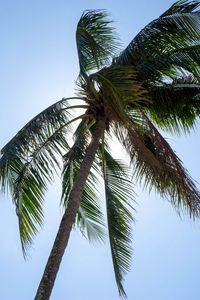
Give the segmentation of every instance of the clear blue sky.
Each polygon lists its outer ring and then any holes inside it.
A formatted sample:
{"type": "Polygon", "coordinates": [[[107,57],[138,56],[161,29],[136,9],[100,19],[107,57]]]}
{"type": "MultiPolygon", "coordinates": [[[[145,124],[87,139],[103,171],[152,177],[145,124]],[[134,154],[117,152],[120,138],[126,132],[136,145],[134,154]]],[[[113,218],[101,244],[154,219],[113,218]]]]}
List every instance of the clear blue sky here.
{"type": "MultiPolygon", "coordinates": [[[[0,56],[0,84],[1,95],[0,126],[1,130],[0,147],[4,145],[29,119],[46,107],[63,97],[73,95],[74,82],[78,73],[78,67],[74,34],[77,22],[83,10],[91,8],[103,8],[108,10],[125,47],[138,31],[150,21],[158,16],[173,3],[173,1],[143,0],[127,1],[109,0],[95,1],[87,0],[67,1],[39,0],[29,1],[1,0],[0,23],[0,35],[1,39],[0,56]]],[[[161,199],[156,195],[138,191],[136,222],[133,226],[133,242],[134,254],[131,272],[126,276],[125,285],[129,300],[167,300],[171,299],[182,300],[200,300],[199,274],[200,270],[200,222],[193,223],[186,215],[180,219],[166,200],[161,199]]],[[[38,235],[30,252],[30,259],[25,263],[21,252],[17,221],[14,208],[9,197],[0,196],[0,300],[29,300],[33,298],[56,233],[61,215],[59,208],[60,190],[59,181],[49,191],[46,198],[46,216],[44,226],[38,235]]],[[[91,245],[77,232],[73,232],[68,249],[64,257],[51,299],[56,300],[114,300],[118,299],[117,289],[115,285],[108,245],[91,245]]],[[[199,130],[186,137],[169,137],[166,133],[171,144],[181,158],[195,180],[200,181],[199,161],[200,135],[199,130]]]]}

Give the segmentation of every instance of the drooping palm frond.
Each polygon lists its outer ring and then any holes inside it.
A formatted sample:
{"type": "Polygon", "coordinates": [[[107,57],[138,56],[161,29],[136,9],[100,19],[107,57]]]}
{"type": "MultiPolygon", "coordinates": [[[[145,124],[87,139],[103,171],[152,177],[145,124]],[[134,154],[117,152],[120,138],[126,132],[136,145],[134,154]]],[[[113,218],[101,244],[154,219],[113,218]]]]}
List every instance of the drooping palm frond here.
{"type": "Polygon", "coordinates": [[[97,194],[96,188],[98,184],[98,180],[94,181],[94,175],[92,179],[91,178],[91,173],[89,177],[90,178],[88,178],[84,188],[81,200],[81,204],[79,210],[77,214],[77,224],[81,231],[84,236],[90,240],[88,241],[100,241],[100,242],[104,241],[105,237],[105,225],[104,223],[102,211],[100,206],[99,197],[97,194]]]}
{"type": "Polygon", "coordinates": [[[66,138],[70,130],[71,117],[66,107],[67,103],[67,99],[63,99],[54,104],[39,114],[20,130],[14,138],[1,150],[0,167],[0,184],[3,191],[8,190],[11,194],[13,200],[16,206],[16,212],[18,216],[21,241],[24,254],[26,254],[26,249],[30,244],[38,229],[38,225],[42,224],[43,215],[42,210],[43,199],[48,183],[53,180],[53,174],[59,169],[62,153],[69,148],[66,138]]]}
{"type": "Polygon", "coordinates": [[[187,132],[196,125],[196,121],[200,115],[200,84],[193,78],[191,76],[187,77],[186,76],[182,78],[178,78],[173,82],[169,84],[166,83],[162,85],[153,85],[149,86],[149,94],[151,102],[147,110],[151,117],[162,129],[166,129],[172,132],[180,132],[183,130],[187,132]]]}
{"type": "Polygon", "coordinates": [[[172,186],[167,183],[166,187],[164,187],[166,195],[168,199],[174,206],[178,211],[184,210],[189,213],[190,217],[194,218],[198,218],[200,214],[200,193],[191,177],[183,166],[181,161],[174,152],[170,146],[167,142],[158,131],[151,121],[149,120],[147,116],[144,116],[146,122],[147,122],[151,136],[152,141],[156,150],[156,154],[163,167],[167,166],[166,171],[167,169],[166,181],[170,180],[169,181],[172,186]]]}
{"type": "MultiPolygon", "coordinates": [[[[1,188],[5,190],[8,187],[7,180],[8,179],[7,174],[9,168],[13,163],[13,168],[16,157],[20,159],[24,163],[29,162],[29,160],[35,158],[38,151],[44,147],[42,146],[54,139],[55,141],[56,135],[60,135],[60,139],[63,134],[64,129],[68,124],[68,131],[70,131],[70,126],[69,124],[71,117],[70,113],[68,111],[69,106],[67,102],[70,99],[76,99],[74,98],[63,99],[52,105],[40,113],[24,126],[1,150],[0,166],[1,174],[0,178],[1,188]]],[[[62,141],[65,146],[64,138],[62,141]]],[[[59,144],[59,138],[58,141],[59,144]]]]}
{"type": "Polygon", "coordinates": [[[112,258],[114,269],[116,281],[118,287],[119,293],[121,297],[127,297],[123,287],[122,282],[127,271],[129,271],[131,260],[132,251],[131,246],[131,229],[130,225],[133,220],[132,213],[132,203],[134,199],[134,195],[133,185],[129,178],[129,173],[127,167],[119,160],[114,159],[104,147],[103,144],[100,150],[99,155],[102,162],[102,171],[104,179],[106,204],[107,218],[109,236],[112,258]]]}
{"type": "Polygon", "coordinates": [[[129,64],[137,66],[141,79],[149,81],[152,80],[158,80],[167,75],[169,76],[175,72],[177,68],[183,67],[190,72],[199,77],[199,72],[198,63],[196,60],[197,54],[199,58],[200,34],[200,11],[194,10],[200,5],[196,2],[178,1],[168,12],[157,19],[153,21],[144,28],[139,33],[117,59],[118,64],[129,64]]]}
{"type": "Polygon", "coordinates": [[[76,37],[77,48],[79,60],[80,70],[80,75],[85,76],[88,72],[106,65],[110,63],[113,56],[117,54],[119,44],[117,40],[114,28],[110,26],[111,22],[108,19],[108,15],[106,11],[102,10],[86,10],[82,15],[79,21],[77,26],[76,37]]]}
{"type": "MultiPolygon", "coordinates": [[[[96,189],[98,182],[96,174],[97,170],[97,167],[94,162],[92,170],[90,172],[84,187],[82,195],[79,209],[77,213],[76,222],[82,233],[90,240],[98,240],[102,241],[104,237],[104,226],[103,217],[96,189]]],[[[86,120],[82,120],[77,129],[75,133],[75,140],[74,144],[63,158],[64,160],[63,176],[62,199],[61,203],[63,203],[65,208],[67,207],[70,193],[80,168],[81,163],[84,157],[85,151],[88,145],[91,136],[88,130],[92,124],[86,120]]]]}
{"type": "Polygon", "coordinates": [[[186,170],[182,165],[180,160],[167,142],[158,131],[148,117],[142,114],[143,122],[139,123],[133,123],[123,131],[121,128],[117,128],[116,132],[119,139],[124,145],[130,156],[131,157],[135,172],[135,177],[139,182],[143,183],[145,187],[149,187],[150,191],[154,186],[161,196],[166,197],[173,205],[179,213],[183,211],[188,212],[191,217],[195,218],[199,217],[200,211],[200,194],[194,183],[186,170]]]}

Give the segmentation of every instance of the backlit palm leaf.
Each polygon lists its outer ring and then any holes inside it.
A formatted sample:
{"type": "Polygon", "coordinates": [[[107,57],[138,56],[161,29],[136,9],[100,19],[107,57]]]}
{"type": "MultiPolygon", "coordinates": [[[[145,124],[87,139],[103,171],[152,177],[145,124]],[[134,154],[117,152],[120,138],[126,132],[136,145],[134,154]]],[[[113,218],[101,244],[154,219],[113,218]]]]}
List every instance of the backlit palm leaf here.
{"type": "Polygon", "coordinates": [[[3,190],[8,189],[12,195],[19,221],[20,234],[24,255],[26,249],[30,244],[34,235],[37,232],[38,226],[42,224],[43,215],[42,208],[44,194],[47,188],[48,183],[53,180],[53,175],[59,168],[63,151],[69,148],[66,138],[70,131],[70,123],[71,117],[67,110],[67,100],[63,99],[45,110],[39,114],[20,130],[14,138],[1,150],[0,169],[0,180],[3,190]]]}
{"type": "Polygon", "coordinates": [[[77,27],[76,36],[77,47],[79,60],[80,70],[80,74],[85,76],[88,72],[106,65],[110,63],[111,59],[116,53],[118,49],[118,43],[114,33],[114,28],[110,26],[111,21],[108,20],[108,15],[106,11],[102,10],[89,10],[84,12],[78,23],[77,27]]]}
{"type": "Polygon", "coordinates": [[[184,0],[180,0],[176,2],[173,5],[161,15],[161,17],[163,17],[174,14],[181,13],[189,13],[195,10],[199,5],[199,1],[192,1],[184,0]]]}
{"type": "Polygon", "coordinates": [[[133,220],[132,213],[132,204],[134,197],[133,185],[129,179],[129,175],[128,168],[118,160],[115,160],[109,153],[109,152],[102,148],[100,153],[100,157],[102,161],[102,170],[104,179],[106,204],[107,218],[109,236],[112,258],[116,280],[120,296],[127,297],[123,287],[122,282],[127,271],[129,271],[131,260],[132,249],[131,248],[131,221],[133,220]]]}

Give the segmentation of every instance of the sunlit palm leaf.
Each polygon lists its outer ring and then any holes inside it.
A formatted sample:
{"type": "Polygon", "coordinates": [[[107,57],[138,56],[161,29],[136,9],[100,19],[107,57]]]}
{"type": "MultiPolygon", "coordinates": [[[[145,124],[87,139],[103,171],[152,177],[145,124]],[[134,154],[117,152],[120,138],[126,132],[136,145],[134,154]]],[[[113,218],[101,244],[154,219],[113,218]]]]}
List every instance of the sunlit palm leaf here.
{"type": "Polygon", "coordinates": [[[47,187],[48,183],[52,181],[54,173],[59,169],[63,151],[66,151],[69,147],[66,138],[70,131],[71,116],[68,112],[67,100],[63,99],[45,110],[39,114],[20,130],[14,138],[1,150],[0,169],[0,183],[3,190],[9,190],[16,206],[16,210],[19,220],[20,235],[24,254],[31,242],[38,229],[38,225],[42,224],[43,215],[42,211],[43,197],[47,187]]]}
{"type": "Polygon", "coordinates": [[[13,170],[16,178],[12,181],[13,191],[12,196],[16,206],[16,212],[18,217],[21,242],[24,255],[26,256],[26,251],[28,247],[31,243],[33,238],[38,230],[38,225],[42,225],[43,217],[43,211],[42,207],[43,203],[43,197],[47,187],[46,184],[40,174],[32,167],[26,168],[26,166],[19,161],[18,166],[15,163],[15,169],[13,170]]]}
{"type": "Polygon", "coordinates": [[[77,223],[80,229],[84,236],[85,236],[91,241],[97,240],[98,241],[103,241],[105,237],[105,230],[104,228],[105,226],[103,218],[102,210],[100,206],[99,196],[97,192],[97,187],[99,184],[97,178],[93,177],[95,175],[90,173],[84,188],[81,200],[81,204],[77,215],[77,223]]]}
{"type": "Polygon", "coordinates": [[[132,251],[131,246],[131,221],[133,220],[132,213],[132,206],[131,202],[133,201],[134,197],[133,185],[129,178],[129,173],[127,167],[120,161],[113,158],[109,153],[109,152],[102,148],[100,153],[100,157],[102,161],[102,170],[104,179],[107,216],[109,238],[114,269],[117,284],[120,296],[123,297],[127,297],[123,287],[122,282],[126,273],[130,267],[132,251]]]}

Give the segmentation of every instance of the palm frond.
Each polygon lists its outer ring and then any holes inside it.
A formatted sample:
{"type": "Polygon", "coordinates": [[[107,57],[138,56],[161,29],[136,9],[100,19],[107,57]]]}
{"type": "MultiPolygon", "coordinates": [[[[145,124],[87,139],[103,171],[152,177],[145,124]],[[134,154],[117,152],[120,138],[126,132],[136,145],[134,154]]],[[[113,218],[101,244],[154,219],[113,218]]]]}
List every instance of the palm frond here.
{"type": "Polygon", "coordinates": [[[192,1],[184,0],[181,0],[177,1],[167,10],[159,17],[163,17],[179,13],[188,13],[192,12],[198,8],[200,4],[199,1],[192,1]]]}
{"type": "Polygon", "coordinates": [[[108,119],[114,120],[120,119],[126,121],[126,111],[131,107],[137,108],[142,107],[145,103],[149,103],[147,92],[142,85],[142,83],[137,80],[137,72],[133,66],[120,66],[117,64],[112,64],[112,67],[105,68],[91,75],[90,78],[98,87],[100,99],[104,110],[104,114],[106,115],[108,119]]]}
{"type": "MultiPolygon", "coordinates": [[[[98,196],[96,191],[96,187],[98,184],[97,176],[96,175],[97,167],[94,162],[86,182],[84,188],[79,209],[77,215],[76,222],[82,233],[85,236],[90,240],[97,240],[102,241],[104,237],[104,226],[103,217],[98,200],[98,196]]],[[[81,163],[84,157],[85,151],[89,142],[90,136],[89,129],[92,123],[87,121],[88,120],[83,120],[79,125],[75,133],[75,140],[74,144],[63,158],[64,160],[63,177],[62,198],[61,203],[67,208],[70,193],[72,189],[75,180],[80,168],[81,163]]]]}
{"type": "MultiPolygon", "coordinates": [[[[111,83],[113,87],[122,98],[124,105],[125,109],[127,105],[135,104],[133,105],[136,107],[144,106],[143,105],[144,102],[148,102],[147,92],[143,86],[143,83],[138,80],[138,72],[136,68],[134,66],[128,65],[121,66],[113,63],[111,66],[112,67],[104,68],[95,74],[94,76],[98,76],[99,74],[105,78],[111,83]]],[[[102,89],[103,91],[103,86],[102,89]]]]}
{"type": "Polygon", "coordinates": [[[191,74],[200,80],[199,62],[200,56],[200,45],[191,45],[191,46],[173,51],[168,52],[170,53],[163,54],[155,58],[146,61],[142,63],[138,66],[138,70],[139,76],[145,83],[158,82],[166,82],[166,77],[169,80],[174,80],[178,76],[184,75],[186,73],[191,74]]]}
{"type": "MultiPolygon", "coordinates": [[[[146,80],[146,79],[150,80],[152,70],[159,72],[159,65],[163,66],[168,63],[165,67],[165,72],[170,69],[170,64],[179,62],[178,67],[181,65],[181,59],[183,59],[183,65],[182,67],[189,71],[197,72],[194,56],[190,54],[195,47],[195,51],[199,56],[200,26],[200,11],[194,11],[191,7],[192,3],[187,3],[189,9],[177,9],[176,13],[171,14],[165,13],[167,14],[153,21],[144,28],[139,33],[117,59],[118,63],[123,65],[130,64],[138,67],[141,79],[146,80]]],[[[195,3],[194,8],[198,7],[195,3]]]]}
{"type": "Polygon", "coordinates": [[[49,182],[53,181],[54,174],[59,169],[63,151],[66,151],[69,147],[66,138],[70,131],[70,124],[74,119],[71,120],[71,116],[67,110],[68,108],[66,98],[51,106],[39,114],[20,130],[14,138],[1,150],[0,167],[0,184],[3,191],[8,190],[11,194],[13,200],[16,207],[16,212],[18,216],[21,241],[24,255],[26,255],[26,250],[31,243],[34,236],[37,232],[38,226],[42,224],[43,216],[42,210],[43,198],[49,182]]]}
{"type": "Polygon", "coordinates": [[[132,251],[131,246],[131,223],[133,219],[132,214],[132,206],[131,201],[133,201],[134,197],[133,185],[130,180],[127,167],[120,161],[113,158],[106,149],[105,150],[102,145],[100,153],[99,154],[102,161],[102,170],[104,179],[105,187],[106,208],[107,212],[107,219],[109,236],[112,258],[114,269],[116,281],[118,287],[119,293],[121,297],[127,297],[123,287],[122,282],[127,271],[129,271],[131,260],[132,251]]]}
{"type": "Polygon", "coordinates": [[[97,187],[99,183],[96,176],[95,177],[94,173],[90,172],[89,178],[88,178],[84,188],[81,200],[81,204],[79,210],[77,214],[77,223],[83,235],[91,241],[95,241],[96,240],[101,242],[104,241],[105,235],[105,226],[101,209],[99,201],[99,197],[97,193],[97,187]]]}
{"type": "Polygon", "coordinates": [[[80,75],[85,76],[88,72],[106,65],[109,64],[113,56],[117,53],[119,44],[117,40],[114,28],[110,26],[111,22],[108,19],[108,15],[106,11],[102,10],[86,10],[82,15],[78,23],[77,27],[76,36],[77,48],[79,60],[80,70],[80,75]]]}
{"type": "Polygon", "coordinates": [[[196,122],[200,115],[200,84],[193,78],[191,76],[187,77],[175,79],[171,84],[167,84],[154,86],[149,87],[149,94],[151,99],[151,103],[148,108],[148,112],[153,120],[163,129],[167,129],[171,132],[175,132],[180,133],[183,129],[185,132],[189,132],[191,128],[195,127],[196,122]]]}
{"type": "Polygon", "coordinates": [[[184,211],[188,212],[190,216],[194,218],[199,217],[200,209],[200,194],[193,181],[179,159],[170,146],[158,131],[148,117],[142,114],[143,120],[143,124],[136,123],[132,122],[129,127],[124,130],[121,127],[116,130],[118,137],[124,145],[130,156],[135,170],[135,177],[139,182],[143,183],[145,187],[149,187],[150,191],[154,186],[161,196],[166,197],[173,205],[177,210],[180,213],[184,211]]]}

